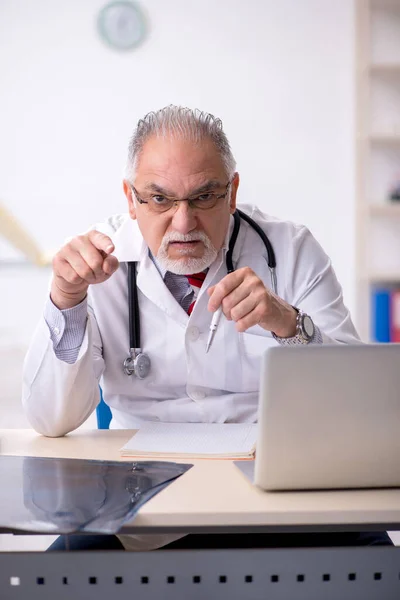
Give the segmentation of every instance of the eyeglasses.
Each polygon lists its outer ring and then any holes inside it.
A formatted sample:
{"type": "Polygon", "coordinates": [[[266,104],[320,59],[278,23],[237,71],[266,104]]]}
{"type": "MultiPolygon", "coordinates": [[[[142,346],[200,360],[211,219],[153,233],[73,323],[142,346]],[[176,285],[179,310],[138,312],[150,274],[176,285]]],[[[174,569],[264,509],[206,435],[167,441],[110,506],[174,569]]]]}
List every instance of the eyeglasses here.
{"type": "Polygon", "coordinates": [[[153,194],[146,198],[141,198],[132,184],[131,189],[135,196],[138,203],[147,205],[150,211],[159,214],[169,211],[173,206],[177,208],[179,202],[187,201],[190,208],[202,210],[209,210],[215,207],[219,201],[227,196],[232,180],[230,180],[225,187],[225,192],[221,194],[218,194],[214,192],[205,192],[191,197],[180,199],[169,197],[159,194],[153,194]]]}

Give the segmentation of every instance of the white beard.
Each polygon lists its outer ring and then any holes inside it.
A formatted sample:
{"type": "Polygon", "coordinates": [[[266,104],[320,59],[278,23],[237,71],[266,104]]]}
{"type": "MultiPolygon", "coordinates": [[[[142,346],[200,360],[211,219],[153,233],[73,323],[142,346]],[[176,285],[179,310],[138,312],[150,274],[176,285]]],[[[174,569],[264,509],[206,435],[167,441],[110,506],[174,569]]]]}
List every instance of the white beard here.
{"type": "Polygon", "coordinates": [[[202,231],[193,231],[187,234],[183,234],[176,232],[170,232],[166,233],[162,240],[161,244],[156,256],[157,261],[163,269],[172,273],[181,275],[185,275],[202,272],[214,262],[218,253],[208,236],[202,231]],[[198,241],[199,240],[204,244],[204,253],[202,257],[198,258],[190,256],[192,250],[188,248],[187,250],[181,249],[182,258],[172,259],[168,257],[168,246],[170,242],[183,242],[198,241]]]}

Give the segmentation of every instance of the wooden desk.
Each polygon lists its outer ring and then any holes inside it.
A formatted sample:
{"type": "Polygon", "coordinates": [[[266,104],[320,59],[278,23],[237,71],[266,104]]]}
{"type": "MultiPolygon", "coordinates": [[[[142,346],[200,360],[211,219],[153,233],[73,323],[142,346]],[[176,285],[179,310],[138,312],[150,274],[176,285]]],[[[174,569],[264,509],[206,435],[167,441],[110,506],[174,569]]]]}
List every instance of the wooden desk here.
{"type": "MultiPolygon", "coordinates": [[[[400,530],[400,489],[339,491],[266,493],[251,485],[232,462],[224,460],[199,460],[194,462],[194,467],[147,503],[132,522],[124,525],[123,532],[131,532],[203,531],[271,531],[376,530],[400,530]]],[[[134,433],[126,430],[81,430],[60,438],[46,438],[30,430],[0,430],[0,454],[35,456],[122,460],[132,460],[120,457],[119,449],[134,433]]]]}
{"type": "MultiPolygon", "coordinates": [[[[84,600],[105,600],[132,597],[154,599],[159,598],[224,600],[263,599],[319,600],[323,598],[334,600],[397,600],[400,596],[400,549],[391,547],[249,549],[215,550],[159,550],[155,552],[102,552],[0,553],[0,598],[17,600],[50,598],[84,600]]],[[[265,493],[252,486],[231,461],[202,460],[194,462],[194,467],[143,506],[134,520],[122,528],[125,533],[140,533],[206,531],[257,531],[274,532],[295,531],[400,529],[400,490],[265,493]]],[[[119,449],[132,435],[133,431],[79,431],[62,438],[45,438],[30,430],[0,430],[0,454],[120,460],[119,449]]]]}

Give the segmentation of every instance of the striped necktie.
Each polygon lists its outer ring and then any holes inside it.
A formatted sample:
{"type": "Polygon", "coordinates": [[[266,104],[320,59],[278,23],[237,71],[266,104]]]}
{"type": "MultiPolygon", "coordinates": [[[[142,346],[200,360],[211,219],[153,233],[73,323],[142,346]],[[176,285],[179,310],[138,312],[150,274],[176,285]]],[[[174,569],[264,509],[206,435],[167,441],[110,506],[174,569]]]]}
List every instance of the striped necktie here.
{"type": "Polygon", "coordinates": [[[200,289],[206,277],[206,273],[202,272],[195,274],[187,275],[188,282],[191,287],[193,292],[193,296],[192,301],[187,311],[189,315],[191,314],[197,298],[200,289]]]}

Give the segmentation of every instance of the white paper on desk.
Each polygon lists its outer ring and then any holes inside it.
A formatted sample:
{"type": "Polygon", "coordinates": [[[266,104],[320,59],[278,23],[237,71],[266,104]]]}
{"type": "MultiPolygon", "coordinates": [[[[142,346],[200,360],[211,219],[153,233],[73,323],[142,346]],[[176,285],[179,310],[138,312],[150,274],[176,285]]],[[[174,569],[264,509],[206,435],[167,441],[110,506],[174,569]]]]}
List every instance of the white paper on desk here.
{"type": "Polygon", "coordinates": [[[228,424],[210,423],[179,423],[145,422],[140,429],[121,449],[121,454],[125,456],[154,456],[190,458],[236,458],[251,459],[254,455],[257,431],[257,424],[239,423],[228,424]]]}

